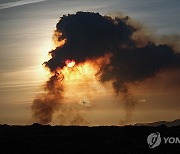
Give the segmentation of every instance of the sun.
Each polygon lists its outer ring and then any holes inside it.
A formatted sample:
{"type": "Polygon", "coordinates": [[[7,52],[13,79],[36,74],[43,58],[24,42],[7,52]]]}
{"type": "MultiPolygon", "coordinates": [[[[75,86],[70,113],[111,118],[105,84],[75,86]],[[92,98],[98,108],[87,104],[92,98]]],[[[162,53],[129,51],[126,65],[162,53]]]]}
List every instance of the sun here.
{"type": "Polygon", "coordinates": [[[69,59],[65,61],[66,66],[70,68],[75,66],[75,61],[73,60],[69,60],[69,59]]]}

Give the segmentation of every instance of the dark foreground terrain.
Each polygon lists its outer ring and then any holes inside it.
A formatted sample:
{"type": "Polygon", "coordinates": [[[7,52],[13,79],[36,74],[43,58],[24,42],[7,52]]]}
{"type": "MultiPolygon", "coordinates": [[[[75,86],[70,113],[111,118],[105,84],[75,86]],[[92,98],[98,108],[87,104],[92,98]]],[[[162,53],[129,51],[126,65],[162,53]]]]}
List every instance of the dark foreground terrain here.
{"type": "Polygon", "coordinates": [[[38,124],[34,124],[30,126],[16,126],[0,125],[0,154],[11,153],[60,153],[58,154],[65,153],[98,153],[133,153],[131,154],[155,153],[162,154],[169,153],[171,154],[180,153],[180,144],[176,143],[171,143],[165,144],[162,137],[180,137],[180,126],[169,127],[162,125],[157,127],[147,126],[126,126],[122,127],[110,126],[93,127],[71,126],[42,126],[38,124]],[[147,140],[147,135],[158,131],[161,135],[162,140],[160,145],[152,149],[148,147],[147,140]]]}

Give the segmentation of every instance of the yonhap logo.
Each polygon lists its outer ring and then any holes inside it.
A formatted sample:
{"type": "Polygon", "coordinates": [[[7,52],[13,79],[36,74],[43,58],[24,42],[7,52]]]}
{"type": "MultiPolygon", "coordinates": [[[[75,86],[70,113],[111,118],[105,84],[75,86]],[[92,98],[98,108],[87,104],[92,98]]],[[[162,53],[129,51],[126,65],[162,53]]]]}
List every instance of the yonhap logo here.
{"type": "Polygon", "coordinates": [[[160,133],[158,132],[154,132],[156,133],[151,133],[147,138],[147,142],[149,146],[151,149],[156,147],[160,145],[161,144],[161,140],[164,141],[164,144],[180,144],[180,140],[179,137],[161,137],[160,133]]]}
{"type": "Polygon", "coordinates": [[[161,141],[161,137],[159,132],[154,133],[150,134],[147,138],[147,142],[150,148],[154,148],[160,145],[161,141]]]}

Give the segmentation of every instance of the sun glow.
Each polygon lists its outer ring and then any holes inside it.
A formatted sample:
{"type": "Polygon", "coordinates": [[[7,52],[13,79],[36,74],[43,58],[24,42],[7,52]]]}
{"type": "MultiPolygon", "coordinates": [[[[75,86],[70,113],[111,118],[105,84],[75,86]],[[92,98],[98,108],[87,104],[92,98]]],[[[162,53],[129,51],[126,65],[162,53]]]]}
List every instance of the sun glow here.
{"type": "Polygon", "coordinates": [[[56,73],[63,76],[63,80],[60,81],[63,86],[63,103],[67,104],[69,103],[73,103],[85,106],[92,106],[93,103],[95,99],[99,99],[102,98],[107,97],[107,91],[109,94],[113,91],[112,90],[111,84],[105,86],[109,86],[106,89],[104,84],[103,86],[99,80],[99,76],[98,71],[99,73],[99,67],[102,65],[109,63],[109,59],[110,55],[104,55],[106,56],[100,58],[91,60],[87,60],[84,62],[78,63],[71,59],[66,60],[65,62],[65,66],[62,68],[57,68],[56,73]]]}
{"type": "Polygon", "coordinates": [[[87,63],[83,63],[76,65],[75,66],[75,61],[71,60],[68,60],[64,63],[66,63],[66,67],[64,67],[61,71],[65,78],[63,79],[66,81],[71,81],[78,80],[82,79],[81,80],[85,78],[89,78],[95,75],[96,73],[96,69],[94,68],[93,67],[90,63],[86,62],[87,63]],[[72,68],[73,66],[73,69],[68,69],[71,68],[72,68]]]}
{"type": "Polygon", "coordinates": [[[65,88],[64,91],[65,98],[64,99],[66,103],[71,103],[75,102],[80,105],[87,106],[91,106],[93,102],[90,101],[91,99],[96,97],[96,93],[99,91],[102,91],[103,87],[98,82],[96,77],[97,69],[93,64],[92,62],[88,61],[81,63],[76,64],[71,61],[64,67],[59,71],[63,74],[64,78],[63,81],[62,81],[65,88]],[[89,101],[81,101],[86,97],[89,101]],[[74,66],[69,68],[69,64],[71,64],[70,66],[74,66]]]}
{"type": "Polygon", "coordinates": [[[71,81],[73,82],[75,81],[76,83],[78,79],[79,81],[77,82],[81,82],[85,81],[86,82],[90,80],[97,81],[97,73],[99,70],[99,66],[104,64],[105,63],[109,63],[109,57],[112,55],[107,55],[105,56],[97,59],[91,60],[86,60],[86,61],[81,63],[77,63],[73,60],[68,59],[68,60],[65,61],[66,66],[65,66],[59,71],[63,74],[65,83],[66,81],[71,82],[71,81]]]}
{"type": "Polygon", "coordinates": [[[65,62],[66,66],[70,68],[75,66],[75,61],[73,60],[66,60],[65,62]]]}

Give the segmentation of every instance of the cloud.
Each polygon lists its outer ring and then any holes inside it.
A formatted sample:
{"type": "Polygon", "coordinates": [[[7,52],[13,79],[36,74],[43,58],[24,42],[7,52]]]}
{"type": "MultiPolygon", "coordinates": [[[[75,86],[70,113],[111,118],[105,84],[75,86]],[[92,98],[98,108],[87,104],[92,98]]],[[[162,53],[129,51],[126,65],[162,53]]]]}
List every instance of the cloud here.
{"type": "MultiPolygon", "coordinates": [[[[125,112],[125,119],[119,122],[120,124],[124,124],[130,121],[136,104],[140,102],[145,102],[145,100],[136,100],[131,93],[129,86],[143,81],[156,75],[161,71],[169,69],[180,69],[180,54],[175,52],[174,48],[167,44],[161,44],[157,45],[155,41],[147,38],[145,42],[138,39],[145,40],[144,33],[139,33],[140,36],[133,38],[133,34],[142,30],[141,26],[137,25],[127,16],[117,17],[113,18],[109,16],[103,16],[98,13],[90,12],[78,12],[75,14],[70,14],[62,16],[56,26],[55,33],[53,37],[57,47],[53,50],[49,52],[51,58],[43,64],[50,70],[52,75],[45,85],[45,90],[46,94],[42,95],[34,100],[32,107],[34,119],[38,122],[44,124],[50,123],[52,121],[53,115],[56,111],[62,111],[61,118],[67,120],[72,111],[76,113],[75,114],[69,124],[77,124],[84,122],[82,117],[79,116],[78,109],[71,106],[67,108],[63,108],[64,90],[67,86],[64,81],[68,78],[63,71],[66,66],[66,60],[74,60],[76,63],[75,67],[86,63],[91,62],[93,66],[97,68],[97,72],[92,72],[91,77],[95,76],[98,83],[112,83],[112,88],[113,86],[115,96],[120,96],[125,104],[124,106],[125,112]]],[[[91,106],[91,102],[85,98],[80,101],[81,106],[91,106]]],[[[73,84],[71,84],[71,88],[74,89],[73,84]]],[[[71,69],[72,73],[76,69],[71,69]]]]}
{"type": "Polygon", "coordinates": [[[63,34],[57,40],[67,39],[66,44],[62,47],[58,47],[54,50],[50,52],[52,58],[44,64],[52,71],[54,71],[58,68],[63,68],[65,60],[70,59],[74,59],[78,63],[84,62],[89,59],[90,60],[94,60],[97,58],[102,57],[108,54],[112,55],[109,63],[99,66],[100,70],[98,74],[100,75],[100,81],[104,83],[112,80],[114,89],[117,94],[120,92],[127,92],[128,90],[126,84],[131,83],[142,81],[148,78],[155,76],[160,70],[164,69],[168,69],[170,67],[179,68],[180,66],[179,62],[180,58],[180,54],[176,53],[172,47],[166,44],[155,45],[157,44],[153,41],[149,40],[141,47],[137,47],[136,44],[137,40],[132,39],[132,35],[136,32],[141,30],[141,27],[137,26],[131,22],[128,16],[124,17],[117,17],[114,19],[110,17],[101,15],[97,13],[85,12],[78,12],[75,14],[64,16],[59,21],[56,26],[57,30],[63,34]]]}
{"type": "Polygon", "coordinates": [[[29,4],[41,2],[45,1],[47,0],[22,0],[14,2],[9,2],[0,4],[0,10],[3,9],[15,7],[24,5],[29,4]]]}

